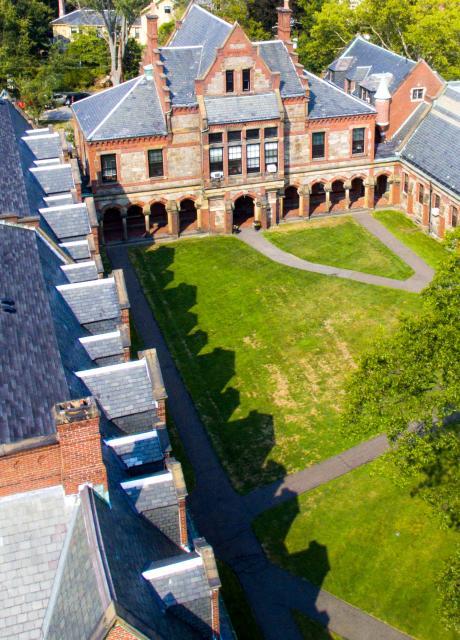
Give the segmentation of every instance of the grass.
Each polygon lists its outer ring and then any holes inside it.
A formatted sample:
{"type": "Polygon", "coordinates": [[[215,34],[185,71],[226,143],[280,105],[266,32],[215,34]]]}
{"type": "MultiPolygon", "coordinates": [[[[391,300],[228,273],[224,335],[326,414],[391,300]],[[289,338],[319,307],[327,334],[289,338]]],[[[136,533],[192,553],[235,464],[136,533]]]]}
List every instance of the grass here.
{"type": "Polygon", "coordinates": [[[133,249],[130,254],[150,303],[184,379],[211,437],[214,445],[235,487],[242,492],[313,464],[356,443],[339,430],[339,413],[342,403],[344,381],[360,354],[374,341],[376,333],[394,328],[399,311],[415,312],[420,303],[417,295],[296,270],[273,263],[232,236],[181,241],[155,247],[133,249]]]}
{"type": "Polygon", "coordinates": [[[411,249],[427,263],[432,268],[437,269],[446,256],[446,250],[441,243],[428,235],[402,212],[390,210],[375,211],[372,215],[397,237],[400,241],[411,249]]]}
{"type": "Polygon", "coordinates": [[[350,216],[341,216],[327,219],[284,225],[272,231],[265,232],[264,236],[277,247],[300,258],[313,262],[396,279],[404,280],[413,275],[413,270],[350,216]]]}
{"type": "Polygon", "coordinates": [[[410,497],[410,490],[397,487],[373,462],[260,516],[255,523],[256,532],[270,558],[293,573],[306,578],[341,598],[413,636],[425,640],[440,638],[451,640],[456,637],[442,626],[437,613],[437,592],[435,584],[443,560],[451,554],[456,536],[455,532],[442,530],[428,506],[418,498],[410,497]]]}
{"type": "Polygon", "coordinates": [[[295,620],[304,640],[344,640],[342,637],[324,628],[318,623],[312,620],[296,610],[292,612],[295,620]]]}

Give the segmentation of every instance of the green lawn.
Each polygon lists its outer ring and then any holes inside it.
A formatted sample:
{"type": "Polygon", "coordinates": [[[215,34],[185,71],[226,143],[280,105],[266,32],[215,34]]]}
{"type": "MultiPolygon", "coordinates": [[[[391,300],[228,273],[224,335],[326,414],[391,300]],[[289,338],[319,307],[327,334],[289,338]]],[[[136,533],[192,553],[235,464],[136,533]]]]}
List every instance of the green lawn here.
{"type": "Polygon", "coordinates": [[[404,280],[413,275],[413,270],[401,260],[376,238],[350,216],[342,216],[326,219],[281,226],[272,231],[265,232],[264,236],[271,242],[281,249],[303,259],[314,262],[381,276],[404,280]]]}
{"type": "Polygon", "coordinates": [[[398,238],[402,242],[411,249],[433,268],[437,269],[446,256],[446,251],[441,243],[428,235],[402,212],[390,210],[375,211],[372,215],[378,220],[398,238]]]}
{"type": "Polygon", "coordinates": [[[457,535],[451,531],[441,530],[429,507],[419,499],[410,496],[410,490],[398,487],[380,471],[376,463],[371,463],[264,514],[255,521],[255,530],[270,558],[295,574],[305,577],[341,598],[412,635],[423,640],[452,640],[459,637],[443,628],[438,618],[436,580],[444,559],[452,553],[457,535]]]}
{"type": "Polygon", "coordinates": [[[157,319],[219,455],[236,488],[242,492],[308,466],[343,450],[356,442],[339,432],[338,417],[342,401],[344,378],[353,368],[358,357],[374,340],[376,332],[393,327],[400,311],[416,311],[420,301],[416,295],[291,269],[272,262],[232,236],[179,241],[155,247],[133,249],[130,254],[157,319]]]}
{"type": "Polygon", "coordinates": [[[295,620],[304,640],[345,640],[340,636],[324,628],[318,623],[314,621],[297,611],[292,611],[295,620]]]}

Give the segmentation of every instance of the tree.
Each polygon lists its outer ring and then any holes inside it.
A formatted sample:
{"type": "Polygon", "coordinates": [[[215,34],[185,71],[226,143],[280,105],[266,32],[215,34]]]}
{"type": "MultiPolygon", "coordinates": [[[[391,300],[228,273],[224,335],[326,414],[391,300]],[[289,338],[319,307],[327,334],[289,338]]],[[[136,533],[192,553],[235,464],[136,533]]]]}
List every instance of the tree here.
{"type": "Polygon", "coordinates": [[[245,31],[247,36],[253,41],[264,40],[271,37],[270,33],[265,30],[262,25],[251,16],[246,2],[242,0],[216,0],[214,3],[214,12],[221,17],[231,23],[238,22],[245,31]]]}
{"type": "Polygon", "coordinates": [[[140,66],[142,58],[143,48],[138,41],[132,38],[129,38],[125,49],[124,58],[124,75],[127,80],[135,77],[139,75],[140,66]]]}
{"type": "Polygon", "coordinates": [[[175,28],[175,21],[171,20],[162,24],[159,28],[159,42],[160,46],[164,46],[175,28]]]}
{"type": "Polygon", "coordinates": [[[59,43],[53,46],[48,65],[54,68],[59,78],[58,88],[62,90],[71,90],[85,89],[91,87],[97,79],[107,75],[109,70],[109,51],[106,41],[100,37],[92,30],[77,34],[73,40],[63,48],[59,43]]]}
{"type": "Polygon", "coordinates": [[[136,19],[145,5],[145,0],[80,0],[78,4],[82,7],[92,9],[100,15],[104,23],[105,27],[104,37],[106,38],[109,48],[111,65],[110,66],[110,77],[113,85],[117,85],[123,80],[123,69],[125,52],[129,37],[129,32],[136,19]]]}

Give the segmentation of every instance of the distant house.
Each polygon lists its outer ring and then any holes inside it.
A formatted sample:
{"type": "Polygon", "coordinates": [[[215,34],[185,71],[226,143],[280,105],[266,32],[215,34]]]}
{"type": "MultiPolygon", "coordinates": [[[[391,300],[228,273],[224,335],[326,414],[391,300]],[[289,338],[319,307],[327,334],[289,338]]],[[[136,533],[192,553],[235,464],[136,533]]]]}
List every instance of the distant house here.
{"type": "MultiPolygon", "coordinates": [[[[53,36],[55,40],[70,41],[78,34],[90,30],[94,30],[102,35],[106,28],[103,18],[98,12],[88,9],[77,9],[67,14],[60,16],[51,23],[53,32],[53,36]]],[[[158,15],[158,24],[159,26],[174,19],[174,0],[156,0],[147,6],[136,20],[130,30],[130,37],[137,40],[140,44],[145,45],[147,42],[147,14],[158,15]]]]}

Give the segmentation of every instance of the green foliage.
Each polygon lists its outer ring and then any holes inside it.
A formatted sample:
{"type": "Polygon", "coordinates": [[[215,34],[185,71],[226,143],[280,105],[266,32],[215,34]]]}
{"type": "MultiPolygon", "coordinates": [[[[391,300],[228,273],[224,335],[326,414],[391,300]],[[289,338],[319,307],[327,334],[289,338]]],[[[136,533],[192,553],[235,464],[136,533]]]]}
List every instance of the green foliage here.
{"type": "Polygon", "coordinates": [[[217,0],[214,4],[214,10],[216,14],[231,23],[238,22],[243,28],[250,39],[255,41],[268,39],[272,35],[250,14],[250,6],[242,0],[217,0]]]}
{"type": "Polygon", "coordinates": [[[43,65],[38,70],[34,77],[25,77],[18,80],[18,86],[21,98],[26,104],[26,109],[37,123],[40,115],[46,107],[52,103],[52,96],[59,84],[58,78],[49,66],[43,65]]]}
{"type": "Polygon", "coordinates": [[[124,79],[128,80],[139,75],[140,64],[142,58],[143,48],[138,41],[130,37],[127,42],[124,54],[124,79]]]}
{"type": "Polygon", "coordinates": [[[174,31],[175,26],[175,22],[176,21],[172,20],[162,24],[159,28],[158,33],[158,38],[160,46],[165,45],[172,32],[174,31]]]}
{"type": "Polygon", "coordinates": [[[73,40],[63,49],[60,44],[54,46],[50,58],[50,64],[59,74],[59,90],[72,90],[85,89],[91,87],[97,79],[107,75],[109,71],[110,64],[108,47],[106,41],[91,30],[84,33],[77,34],[73,40]]]}
{"type": "Polygon", "coordinates": [[[446,628],[451,629],[459,633],[460,631],[460,547],[458,547],[454,556],[444,563],[444,569],[440,576],[438,583],[438,588],[441,598],[441,615],[446,628]]]}

